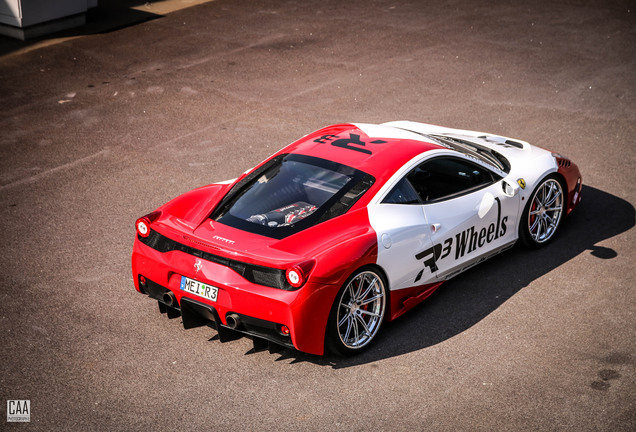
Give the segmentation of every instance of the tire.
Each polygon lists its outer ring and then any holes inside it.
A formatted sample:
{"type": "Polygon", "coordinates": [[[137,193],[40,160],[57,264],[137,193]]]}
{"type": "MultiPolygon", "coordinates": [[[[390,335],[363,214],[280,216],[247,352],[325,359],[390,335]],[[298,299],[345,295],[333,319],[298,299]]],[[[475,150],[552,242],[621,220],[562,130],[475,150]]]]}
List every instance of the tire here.
{"type": "Polygon", "coordinates": [[[531,248],[539,248],[549,243],[555,236],[562,221],[564,212],[564,204],[566,201],[565,188],[562,181],[555,173],[544,178],[535,189],[525,207],[520,221],[519,232],[520,238],[525,245],[531,248]]]}
{"type": "Polygon", "coordinates": [[[387,286],[384,276],[376,269],[372,267],[363,267],[350,276],[338,293],[331,310],[327,327],[326,341],[327,349],[335,354],[348,355],[359,353],[368,347],[378,333],[384,317],[387,301],[387,286]]]}

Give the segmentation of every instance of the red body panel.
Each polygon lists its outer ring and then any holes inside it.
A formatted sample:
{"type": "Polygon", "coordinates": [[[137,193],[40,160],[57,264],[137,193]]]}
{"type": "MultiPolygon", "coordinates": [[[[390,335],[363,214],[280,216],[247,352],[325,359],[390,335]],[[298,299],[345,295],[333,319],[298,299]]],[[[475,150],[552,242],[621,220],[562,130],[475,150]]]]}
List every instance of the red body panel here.
{"type": "Polygon", "coordinates": [[[569,215],[580,202],[581,198],[582,180],[580,172],[576,164],[566,159],[557,158],[558,168],[558,173],[565,179],[567,187],[567,194],[566,215],[569,215]]]}
{"type": "MultiPolygon", "coordinates": [[[[306,136],[281,150],[278,154],[283,153],[294,153],[317,157],[353,167],[365,172],[375,177],[375,187],[380,187],[395,172],[396,168],[403,165],[417,155],[430,150],[444,148],[436,144],[407,139],[384,138],[380,140],[367,137],[363,131],[350,124],[341,124],[324,128],[306,136]]],[[[369,190],[362,199],[356,206],[363,206],[374,196],[373,190],[369,190]]]]}
{"type": "Polygon", "coordinates": [[[387,321],[392,321],[405,313],[423,301],[433,293],[444,282],[440,282],[436,283],[430,284],[390,292],[390,305],[389,316],[387,317],[387,321]]]}
{"type": "MultiPolygon", "coordinates": [[[[197,257],[178,251],[161,253],[136,240],[133,248],[132,267],[136,288],[139,292],[138,273],[172,291],[180,302],[183,295],[214,307],[218,313],[224,325],[226,313],[233,312],[289,326],[293,345],[299,350],[318,355],[323,354],[326,323],[337,293],[348,276],[360,266],[375,264],[377,255],[376,235],[369,227],[366,209],[348,213],[342,217],[330,220],[281,241],[259,236],[260,245],[248,251],[233,251],[214,245],[208,240],[211,232],[207,222],[196,230],[196,234],[186,236],[199,250],[253,264],[286,269],[309,257],[317,260],[306,285],[295,291],[286,291],[251,283],[229,268],[203,259],[202,266],[198,272],[195,267],[197,257]],[[216,302],[209,301],[180,290],[180,276],[184,276],[220,288],[216,302]],[[294,254],[287,252],[295,247],[300,253],[294,254]],[[333,253],[336,248],[341,253],[333,253]]],[[[153,228],[168,238],[184,243],[184,235],[179,232],[171,215],[153,224],[153,228]]],[[[259,242],[249,241],[253,246],[259,242]]],[[[229,230],[234,228],[222,227],[229,230]]]]}

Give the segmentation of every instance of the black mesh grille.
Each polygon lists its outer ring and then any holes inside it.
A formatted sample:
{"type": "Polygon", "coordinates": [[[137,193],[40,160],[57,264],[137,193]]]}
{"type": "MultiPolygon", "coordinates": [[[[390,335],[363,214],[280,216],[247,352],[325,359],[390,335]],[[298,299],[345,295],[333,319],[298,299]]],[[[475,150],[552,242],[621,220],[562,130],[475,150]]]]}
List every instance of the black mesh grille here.
{"type": "Polygon", "coordinates": [[[284,286],[288,285],[285,276],[283,272],[277,269],[263,268],[256,268],[255,266],[251,266],[251,268],[247,269],[245,277],[254,283],[267,286],[273,287],[277,287],[284,286]]]}
{"type": "Polygon", "coordinates": [[[247,280],[255,284],[262,285],[283,290],[292,291],[296,289],[289,284],[286,279],[284,270],[254,265],[226,258],[197,249],[168,238],[151,229],[149,236],[145,238],[138,235],[138,240],[148,246],[162,253],[173,251],[180,251],[229,268],[236,272],[247,280]]]}

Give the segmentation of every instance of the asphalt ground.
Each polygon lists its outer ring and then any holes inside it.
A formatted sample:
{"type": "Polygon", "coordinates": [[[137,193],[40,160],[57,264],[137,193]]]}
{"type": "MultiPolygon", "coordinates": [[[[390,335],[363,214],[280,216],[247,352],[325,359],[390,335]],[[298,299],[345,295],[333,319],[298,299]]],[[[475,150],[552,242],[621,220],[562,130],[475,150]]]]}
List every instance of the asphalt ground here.
{"type": "Polygon", "coordinates": [[[492,431],[507,430],[631,431],[636,429],[636,325],[635,262],[636,11],[633,2],[541,0],[535,2],[473,1],[420,2],[400,0],[217,1],[75,34],[52,43],[23,44],[0,38],[0,335],[0,430],[378,430],[492,431]],[[337,122],[380,122],[405,119],[509,135],[563,153],[577,162],[584,176],[583,201],[553,244],[536,252],[517,247],[448,282],[426,302],[384,329],[366,353],[350,359],[308,356],[288,349],[276,354],[254,351],[248,338],[221,344],[210,327],[184,331],[179,320],[159,315],[156,303],[134,291],[130,265],[135,219],[177,195],[201,185],[235,177],[281,147],[312,130],[337,122]],[[31,400],[31,423],[5,423],[6,400],[31,400]]]}

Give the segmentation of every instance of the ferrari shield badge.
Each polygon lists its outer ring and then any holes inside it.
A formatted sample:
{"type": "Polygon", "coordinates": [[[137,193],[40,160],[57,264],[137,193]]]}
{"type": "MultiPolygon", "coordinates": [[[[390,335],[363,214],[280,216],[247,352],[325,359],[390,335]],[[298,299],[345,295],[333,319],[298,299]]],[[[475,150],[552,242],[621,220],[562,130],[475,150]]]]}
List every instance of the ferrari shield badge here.
{"type": "Polygon", "coordinates": [[[519,178],[517,181],[517,182],[522,189],[525,189],[526,185],[526,183],[524,179],[523,178],[519,178]]]}

